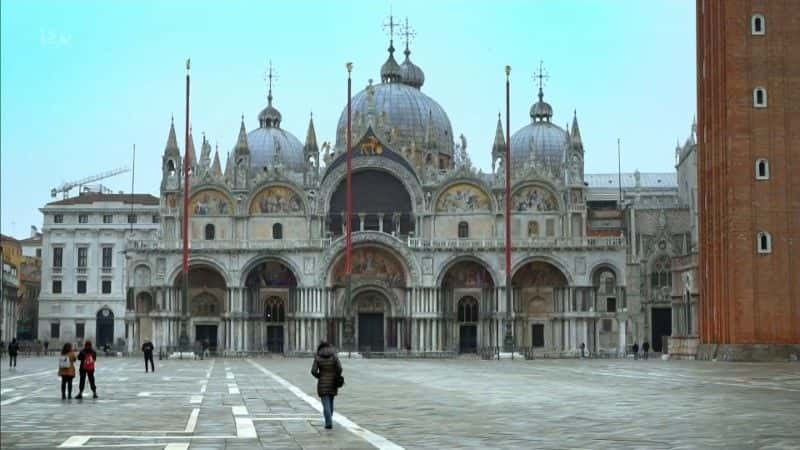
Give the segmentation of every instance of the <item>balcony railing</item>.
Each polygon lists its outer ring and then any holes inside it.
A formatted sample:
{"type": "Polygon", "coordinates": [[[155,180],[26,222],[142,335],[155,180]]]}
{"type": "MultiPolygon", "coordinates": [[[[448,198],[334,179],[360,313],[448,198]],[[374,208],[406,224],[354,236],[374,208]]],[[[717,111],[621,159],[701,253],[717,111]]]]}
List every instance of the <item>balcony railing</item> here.
{"type": "MultiPolygon", "coordinates": [[[[550,249],[578,249],[619,248],[625,245],[624,238],[620,237],[550,237],[548,238],[512,239],[512,248],[525,249],[535,248],[550,249]]],[[[432,239],[420,238],[408,238],[408,247],[416,249],[438,249],[447,250],[451,249],[470,250],[491,250],[505,248],[505,239],[471,239],[437,238],[432,239]]]]}
{"type": "Polygon", "coordinates": [[[101,274],[105,275],[109,275],[112,274],[113,270],[113,267],[102,267],[101,270],[101,274]]]}
{"type": "Polygon", "coordinates": [[[88,268],[86,267],[78,267],[74,270],[76,270],[76,274],[80,274],[83,275],[87,274],[88,268]]]}
{"type": "MultiPolygon", "coordinates": [[[[192,240],[189,244],[190,249],[195,250],[264,250],[321,249],[330,247],[331,239],[325,238],[317,239],[293,240],[288,239],[264,240],[192,240]]],[[[135,250],[182,250],[182,241],[138,240],[132,240],[127,242],[127,248],[135,250]]]]}
{"type": "Polygon", "coordinates": [[[51,270],[52,273],[55,274],[61,274],[62,272],[62,267],[52,267],[51,270]]]}

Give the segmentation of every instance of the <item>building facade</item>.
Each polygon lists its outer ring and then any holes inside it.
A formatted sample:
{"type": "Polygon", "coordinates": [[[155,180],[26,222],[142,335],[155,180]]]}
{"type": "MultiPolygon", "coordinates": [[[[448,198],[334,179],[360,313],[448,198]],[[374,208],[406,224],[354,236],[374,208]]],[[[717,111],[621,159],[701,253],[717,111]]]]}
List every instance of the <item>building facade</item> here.
{"type": "Polygon", "coordinates": [[[106,345],[120,347],[127,341],[125,326],[127,279],[125,247],[129,239],[145,239],[155,237],[159,226],[159,200],[151,195],[109,194],[85,193],[78,196],[49,203],[40,209],[43,214],[41,285],[39,296],[37,337],[42,342],[49,341],[52,347],[61,342],[81,342],[86,339],[92,340],[99,348],[106,345]]]}
{"type": "Polygon", "coordinates": [[[700,242],[699,280],[702,300],[700,334],[704,346],[703,357],[724,359],[786,357],[790,353],[800,354],[800,259],[796,248],[800,233],[800,151],[800,112],[796,106],[800,100],[800,54],[796,49],[800,27],[795,3],[785,1],[724,1],[697,0],[698,151],[700,242]]]}
{"type": "Polygon", "coordinates": [[[127,241],[129,291],[125,314],[130,349],[150,338],[157,346],[176,347],[204,340],[215,350],[307,353],[323,338],[342,348],[366,351],[469,352],[502,345],[507,320],[511,323],[516,346],[539,352],[575,354],[584,343],[588,352],[622,352],[634,342],[654,341],[672,333],[672,297],[672,258],[688,253],[691,222],[688,207],[680,203],[676,174],[624,174],[626,182],[609,192],[603,176],[584,175],[584,148],[576,116],[565,129],[554,124],[554,108],[545,101],[541,85],[530,109],[530,123],[511,135],[511,162],[505,159],[506,138],[499,117],[492,149],[492,171],[486,174],[472,166],[463,134],[456,137],[444,108],[422,91],[424,72],[411,62],[408,48],[402,65],[396,61],[392,45],[378,84],[371,83],[353,97],[353,261],[352,294],[348,299],[345,288],[346,110],[340,115],[335,142],[318,144],[314,122],[310,119],[304,143],[281,127],[282,115],[273,103],[271,88],[257,126],[248,133],[244,120],[225,166],[204,137],[198,156],[191,138],[187,152],[182,153],[171,125],[163,155],[158,237],[127,241]],[[183,157],[190,158],[190,262],[188,297],[182,296],[183,157]],[[506,287],[504,260],[504,177],[506,164],[512,164],[512,283],[506,287]],[[648,284],[660,256],[668,257],[665,277],[648,284]],[[505,289],[512,290],[511,311],[505,307],[505,289]]]}
{"type": "Polygon", "coordinates": [[[41,277],[42,235],[36,227],[32,227],[29,237],[19,240],[22,253],[19,269],[19,278],[20,282],[19,295],[20,300],[17,310],[17,320],[18,326],[17,335],[20,340],[32,340],[37,338],[38,332],[38,298],[41,287],[41,277]]]}
{"type": "Polygon", "coordinates": [[[22,251],[18,240],[12,237],[4,235],[0,235],[0,261],[2,264],[2,272],[0,272],[0,340],[6,343],[17,337],[17,311],[19,303],[19,287],[20,287],[18,270],[22,256],[22,251]]]}

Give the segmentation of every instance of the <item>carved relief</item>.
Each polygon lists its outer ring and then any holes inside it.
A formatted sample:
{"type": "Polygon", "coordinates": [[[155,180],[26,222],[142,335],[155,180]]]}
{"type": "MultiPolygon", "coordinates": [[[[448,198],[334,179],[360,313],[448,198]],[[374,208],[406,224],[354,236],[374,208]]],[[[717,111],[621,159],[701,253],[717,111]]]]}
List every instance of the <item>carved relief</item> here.
{"type": "Polygon", "coordinates": [[[491,205],[488,195],[482,190],[471,184],[462,183],[450,187],[438,198],[436,212],[469,212],[490,211],[491,205]]]}
{"type": "Polygon", "coordinates": [[[303,211],[302,199],[293,190],[283,186],[271,186],[264,189],[255,196],[250,206],[250,214],[254,215],[261,214],[278,214],[299,213],[303,211]]]}
{"type": "Polygon", "coordinates": [[[556,211],[558,208],[558,203],[555,196],[551,192],[544,188],[536,186],[530,186],[517,190],[512,197],[512,207],[517,211],[536,211],[541,212],[556,211]]]}
{"type": "Polygon", "coordinates": [[[192,215],[201,216],[228,215],[233,212],[233,203],[227,196],[215,190],[206,190],[198,193],[193,196],[190,202],[190,210],[192,215]]]}
{"type": "Polygon", "coordinates": [[[135,287],[149,287],[151,284],[151,271],[147,266],[141,265],[136,268],[134,274],[134,279],[135,287]]]}

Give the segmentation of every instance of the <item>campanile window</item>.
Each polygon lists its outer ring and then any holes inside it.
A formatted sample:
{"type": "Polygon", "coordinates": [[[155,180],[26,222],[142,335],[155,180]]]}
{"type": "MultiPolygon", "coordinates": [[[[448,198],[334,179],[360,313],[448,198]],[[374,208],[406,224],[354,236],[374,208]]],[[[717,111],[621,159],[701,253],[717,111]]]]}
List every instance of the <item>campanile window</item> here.
{"type": "Polygon", "coordinates": [[[770,178],[769,169],[769,164],[767,159],[760,158],[756,160],[756,180],[766,180],[770,178]]]}
{"type": "Polygon", "coordinates": [[[765,17],[761,14],[754,14],[751,19],[751,31],[752,35],[765,35],[765,17]]]}
{"type": "Polygon", "coordinates": [[[753,97],[754,107],[759,108],[767,108],[767,92],[765,88],[761,87],[756,87],[753,92],[753,97]]]}

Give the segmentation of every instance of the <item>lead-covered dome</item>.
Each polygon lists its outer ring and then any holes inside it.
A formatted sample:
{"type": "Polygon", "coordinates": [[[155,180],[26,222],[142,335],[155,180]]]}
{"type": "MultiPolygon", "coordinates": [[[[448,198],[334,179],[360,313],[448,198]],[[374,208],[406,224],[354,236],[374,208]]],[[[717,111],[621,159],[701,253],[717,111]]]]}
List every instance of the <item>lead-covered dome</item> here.
{"type": "Polygon", "coordinates": [[[540,87],[538,96],[539,100],[530,109],[531,123],[515,132],[511,138],[511,145],[512,161],[526,161],[533,158],[542,163],[555,167],[559,166],[564,162],[570,143],[570,136],[568,132],[551,122],[553,111],[552,107],[543,100],[543,93],[540,87]]]}
{"type": "MultiPolygon", "coordinates": [[[[437,102],[414,87],[403,83],[383,83],[376,85],[370,85],[352,98],[353,139],[357,140],[366,130],[370,115],[372,115],[373,129],[384,141],[397,150],[414,145],[418,149],[424,149],[426,131],[430,123],[433,142],[439,153],[453,155],[453,135],[451,123],[445,111],[437,102]]],[[[337,152],[346,148],[347,107],[345,107],[340,116],[337,128],[336,146],[337,152]]]]}
{"type": "Polygon", "coordinates": [[[271,166],[279,161],[285,167],[301,172],[304,168],[304,158],[303,145],[293,134],[280,128],[282,118],[281,114],[272,104],[272,96],[270,91],[267,107],[262,110],[258,117],[260,127],[247,133],[247,141],[250,153],[251,168],[256,171],[262,170],[267,166],[271,166]]]}

